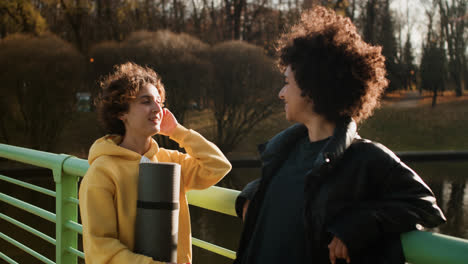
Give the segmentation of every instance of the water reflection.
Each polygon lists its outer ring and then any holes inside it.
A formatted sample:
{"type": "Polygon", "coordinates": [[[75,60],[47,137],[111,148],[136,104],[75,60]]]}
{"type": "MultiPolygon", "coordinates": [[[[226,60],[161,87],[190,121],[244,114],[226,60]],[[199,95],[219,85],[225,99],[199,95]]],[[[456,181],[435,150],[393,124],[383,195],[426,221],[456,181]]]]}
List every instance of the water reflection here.
{"type": "Polygon", "coordinates": [[[442,233],[454,236],[468,238],[468,227],[465,222],[466,216],[468,213],[467,203],[468,203],[467,183],[466,179],[455,179],[457,180],[431,183],[430,185],[436,195],[439,204],[446,215],[447,219],[447,223],[441,226],[438,230],[442,233]]]}
{"type": "Polygon", "coordinates": [[[447,223],[432,231],[468,239],[468,176],[467,174],[468,162],[455,162],[451,163],[447,162],[442,162],[438,163],[424,163],[410,164],[421,176],[426,181],[433,191],[437,199],[439,205],[447,217],[447,223]]]}

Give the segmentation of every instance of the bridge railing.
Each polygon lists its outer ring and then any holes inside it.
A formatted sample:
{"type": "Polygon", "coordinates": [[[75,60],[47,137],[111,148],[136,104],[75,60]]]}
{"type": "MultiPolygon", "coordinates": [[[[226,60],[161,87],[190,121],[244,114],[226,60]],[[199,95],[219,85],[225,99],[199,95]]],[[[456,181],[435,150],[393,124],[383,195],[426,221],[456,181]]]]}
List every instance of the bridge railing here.
{"type": "MultiPolygon", "coordinates": [[[[77,195],[79,178],[85,174],[89,166],[86,160],[63,154],[57,154],[18,147],[4,144],[0,144],[0,157],[52,170],[55,186],[55,192],[38,186],[15,179],[4,175],[0,175],[0,180],[24,187],[55,198],[57,210],[53,213],[6,194],[0,192],[0,201],[6,203],[52,222],[56,225],[56,236],[53,238],[5,214],[0,213],[0,218],[41,238],[45,241],[54,245],[56,249],[55,262],[49,259],[20,242],[0,231],[0,238],[21,249],[44,263],[73,264],[77,263],[79,258],[84,258],[84,253],[78,250],[78,234],[82,234],[82,226],[78,222],[78,199],[77,195]]],[[[468,240],[424,231],[415,231],[403,234],[401,238],[404,251],[407,261],[415,264],[466,263],[468,256],[468,240]]],[[[190,204],[210,210],[236,217],[234,203],[239,191],[214,186],[205,190],[188,192],[187,196],[190,204]]],[[[192,237],[192,244],[231,259],[235,259],[235,252],[192,237]]],[[[429,159],[450,159],[451,154],[455,160],[468,160],[468,152],[440,152],[433,155],[429,155],[429,159]]],[[[233,162],[234,167],[257,167],[261,164],[257,161],[252,159],[233,162]]],[[[9,263],[18,263],[7,255],[0,251],[0,258],[9,263]]],[[[402,153],[401,158],[405,156],[414,158],[416,153],[402,153]]]]}

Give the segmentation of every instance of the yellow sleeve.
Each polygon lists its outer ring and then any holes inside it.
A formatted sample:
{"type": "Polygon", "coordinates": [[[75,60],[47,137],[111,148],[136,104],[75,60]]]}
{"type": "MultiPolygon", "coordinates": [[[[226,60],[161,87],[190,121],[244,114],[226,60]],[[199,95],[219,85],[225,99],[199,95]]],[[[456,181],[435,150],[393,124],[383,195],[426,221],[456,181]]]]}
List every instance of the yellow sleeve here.
{"type": "Polygon", "coordinates": [[[181,164],[181,174],[186,191],[193,189],[205,189],[219,182],[231,169],[231,164],[217,146],[206,139],[198,133],[179,124],[170,138],[177,142],[180,146],[186,150],[187,154],[172,150],[168,150],[171,161],[181,164]]]}
{"type": "Polygon", "coordinates": [[[115,187],[113,181],[104,173],[99,169],[91,166],[81,184],[79,192],[80,209],[83,228],[83,244],[85,255],[85,260],[87,264],[126,264],[130,263],[141,264],[165,264],[162,262],[155,261],[151,258],[140,254],[135,254],[119,241],[117,229],[117,216],[114,201],[115,187]]]}

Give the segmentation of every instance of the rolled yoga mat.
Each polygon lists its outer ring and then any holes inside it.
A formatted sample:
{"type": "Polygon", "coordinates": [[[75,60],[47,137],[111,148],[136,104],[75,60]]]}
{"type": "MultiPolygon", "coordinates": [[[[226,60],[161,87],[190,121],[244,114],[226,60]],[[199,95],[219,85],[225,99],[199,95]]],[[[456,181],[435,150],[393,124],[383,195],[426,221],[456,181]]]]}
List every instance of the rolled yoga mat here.
{"type": "Polygon", "coordinates": [[[180,180],[180,165],[175,163],[149,163],[142,160],[145,163],[140,163],[139,170],[137,213],[135,227],[135,252],[141,254],[151,257],[156,261],[171,262],[177,262],[177,253],[178,231],[180,180]]]}

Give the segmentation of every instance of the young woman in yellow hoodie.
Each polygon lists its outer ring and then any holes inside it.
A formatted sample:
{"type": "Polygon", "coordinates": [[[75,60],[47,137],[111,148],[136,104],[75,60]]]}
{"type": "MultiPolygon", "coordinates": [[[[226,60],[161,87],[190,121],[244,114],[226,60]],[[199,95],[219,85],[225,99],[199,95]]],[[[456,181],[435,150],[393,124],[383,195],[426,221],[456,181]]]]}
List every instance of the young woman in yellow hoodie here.
{"type": "Polygon", "coordinates": [[[181,165],[179,224],[177,263],[191,263],[191,233],[189,213],[186,192],[192,189],[202,189],[212,186],[222,179],[231,169],[230,163],[216,146],[194,131],[186,128],[179,124],[173,114],[163,106],[165,95],[164,87],[159,77],[153,70],[129,62],[115,67],[115,72],[106,77],[101,83],[102,92],[97,101],[97,108],[100,119],[109,134],[97,140],[90,149],[88,159],[90,166],[81,184],[79,192],[80,208],[83,227],[83,243],[86,264],[158,264],[163,263],[149,257],[134,253],[134,229],[136,214],[138,173],[140,159],[144,156],[153,161],[177,163],[181,165]],[[177,151],[160,148],[152,136],[159,134],[168,136],[186,150],[186,154],[177,151]]]}

